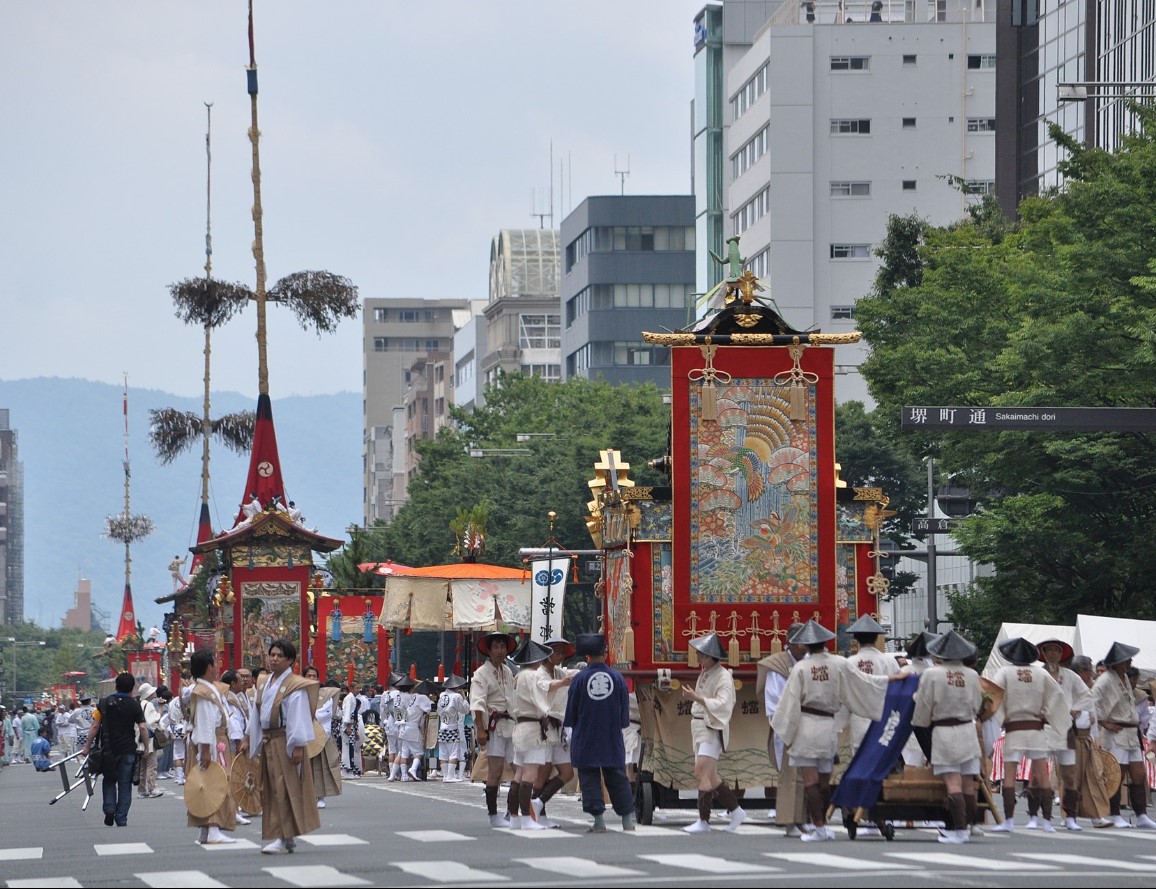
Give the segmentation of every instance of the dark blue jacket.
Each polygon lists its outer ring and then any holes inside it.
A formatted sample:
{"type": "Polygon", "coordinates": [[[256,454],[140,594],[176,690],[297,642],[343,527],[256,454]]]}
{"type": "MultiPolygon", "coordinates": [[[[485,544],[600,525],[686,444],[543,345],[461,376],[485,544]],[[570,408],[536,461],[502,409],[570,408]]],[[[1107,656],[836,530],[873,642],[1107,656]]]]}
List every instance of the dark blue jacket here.
{"type": "Polygon", "coordinates": [[[629,725],[629,694],[625,681],[620,674],[603,663],[594,663],[574,676],[569,690],[564,725],[572,727],[571,762],[575,768],[619,767],[625,764],[625,750],[622,730],[629,725]]]}

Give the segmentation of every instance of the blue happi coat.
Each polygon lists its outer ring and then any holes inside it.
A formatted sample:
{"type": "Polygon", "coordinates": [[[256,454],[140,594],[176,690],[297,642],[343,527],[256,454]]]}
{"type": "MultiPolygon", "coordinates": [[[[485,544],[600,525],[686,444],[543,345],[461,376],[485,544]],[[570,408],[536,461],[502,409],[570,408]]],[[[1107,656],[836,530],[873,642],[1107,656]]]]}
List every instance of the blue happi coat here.
{"type": "Polygon", "coordinates": [[[595,663],[577,673],[571,683],[563,725],[573,728],[570,751],[572,765],[577,768],[594,768],[624,766],[625,750],[622,729],[629,727],[629,694],[625,681],[620,674],[603,663],[595,663]]]}

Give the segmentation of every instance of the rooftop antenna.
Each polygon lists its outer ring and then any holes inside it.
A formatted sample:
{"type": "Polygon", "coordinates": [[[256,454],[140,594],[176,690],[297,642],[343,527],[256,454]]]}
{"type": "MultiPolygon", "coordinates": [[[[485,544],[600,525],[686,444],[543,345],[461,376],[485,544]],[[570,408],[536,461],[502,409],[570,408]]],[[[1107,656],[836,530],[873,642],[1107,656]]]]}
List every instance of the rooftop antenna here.
{"type": "Polygon", "coordinates": [[[625,178],[629,176],[630,170],[630,157],[628,153],[626,160],[625,169],[620,170],[618,167],[617,155],[616,154],[614,163],[615,167],[615,175],[620,176],[620,194],[624,196],[624,188],[625,178]]]}
{"type": "Polygon", "coordinates": [[[532,194],[532,206],[536,209],[532,210],[531,216],[539,218],[539,225],[540,229],[545,229],[545,220],[549,218],[552,230],[553,226],[554,181],[553,176],[553,162],[552,139],[550,143],[549,163],[550,177],[547,209],[543,212],[537,209],[538,206],[536,196],[532,194]]]}

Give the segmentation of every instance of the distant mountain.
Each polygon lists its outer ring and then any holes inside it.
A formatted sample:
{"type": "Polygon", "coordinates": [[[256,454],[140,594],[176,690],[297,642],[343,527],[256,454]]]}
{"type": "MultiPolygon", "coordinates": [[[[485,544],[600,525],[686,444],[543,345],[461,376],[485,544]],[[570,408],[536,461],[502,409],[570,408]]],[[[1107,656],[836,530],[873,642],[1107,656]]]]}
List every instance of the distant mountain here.
{"type": "MultiPolygon", "coordinates": [[[[94,604],[108,615],[113,630],[120,613],[124,584],[124,545],[102,536],[106,516],[123,512],[125,498],[123,388],[78,379],[40,378],[0,382],[0,408],[9,408],[9,425],[16,430],[24,477],[25,531],[24,562],[24,617],[46,628],[58,628],[73,601],[78,578],[91,578],[94,604]]],[[[357,392],[323,396],[273,398],[273,414],[286,493],[302,509],[308,526],[329,537],[347,540],[346,527],[362,522],[362,398],[357,392]]],[[[201,491],[201,453],[199,445],[167,466],[161,466],[148,441],[149,409],[172,408],[202,414],[202,400],[129,386],[129,452],[131,472],[131,512],[150,516],[157,528],[147,539],[132,546],[131,579],[135,608],[146,628],[159,621],[168,608],[153,601],[173,590],[168,567],[175,553],[192,560],[187,548],[195,543],[201,491]]],[[[215,531],[231,525],[243,496],[249,460],[213,443],[210,466],[210,510],[215,531]]],[[[213,393],[211,416],[256,408],[256,394],[213,393]]]]}

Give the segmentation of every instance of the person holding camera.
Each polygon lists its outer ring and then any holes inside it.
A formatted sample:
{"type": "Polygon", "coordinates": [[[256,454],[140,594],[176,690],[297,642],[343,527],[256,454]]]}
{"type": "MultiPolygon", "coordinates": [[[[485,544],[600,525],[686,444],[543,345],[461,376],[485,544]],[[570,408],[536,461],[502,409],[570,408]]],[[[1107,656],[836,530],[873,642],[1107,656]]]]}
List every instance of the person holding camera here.
{"type": "Polygon", "coordinates": [[[138,745],[142,750],[148,738],[146,720],[140,701],[132,694],[136,680],[130,673],[122,672],[116,676],[114,693],[102,699],[98,704],[81,752],[86,757],[92,756],[94,739],[101,734],[100,772],[103,777],[102,787],[104,820],[105,826],[126,826],[132,799],[132,780],[136,766],[138,745]]]}

